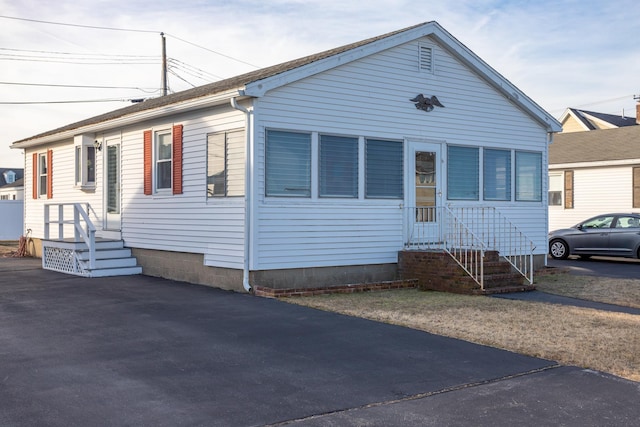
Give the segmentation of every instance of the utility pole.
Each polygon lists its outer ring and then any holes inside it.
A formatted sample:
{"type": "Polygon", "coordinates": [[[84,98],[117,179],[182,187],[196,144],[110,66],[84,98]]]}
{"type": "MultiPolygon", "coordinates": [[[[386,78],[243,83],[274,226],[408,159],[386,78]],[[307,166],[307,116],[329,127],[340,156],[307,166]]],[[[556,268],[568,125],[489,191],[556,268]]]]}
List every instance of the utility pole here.
{"type": "Polygon", "coordinates": [[[162,71],[161,80],[162,92],[162,96],[167,96],[167,68],[166,45],[166,40],[165,36],[163,32],[160,33],[162,40],[162,71]]]}

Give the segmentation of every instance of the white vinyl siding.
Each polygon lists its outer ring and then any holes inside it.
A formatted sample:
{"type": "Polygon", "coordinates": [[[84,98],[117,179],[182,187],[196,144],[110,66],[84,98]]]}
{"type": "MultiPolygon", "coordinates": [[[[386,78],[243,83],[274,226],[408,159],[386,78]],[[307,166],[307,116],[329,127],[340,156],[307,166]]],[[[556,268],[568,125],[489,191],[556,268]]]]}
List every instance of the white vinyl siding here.
{"type": "MultiPolygon", "coordinates": [[[[440,141],[446,154],[446,145],[471,145],[508,150],[537,150],[546,153],[547,135],[545,129],[444,50],[432,39],[426,38],[419,42],[409,43],[268,92],[264,97],[255,100],[256,193],[254,250],[251,269],[299,268],[316,266],[359,265],[397,261],[397,251],[402,249],[402,200],[369,198],[359,193],[359,199],[305,198],[276,199],[264,196],[265,138],[267,129],[280,129],[295,132],[341,135],[369,139],[396,141],[411,139],[440,141]],[[436,95],[445,106],[428,113],[418,110],[410,100],[425,89],[425,73],[418,70],[419,43],[433,47],[434,70],[428,81],[428,95],[436,95]]],[[[521,204],[513,200],[496,202],[534,242],[538,254],[546,253],[546,196],[544,202],[521,204]]],[[[365,181],[365,170],[359,170],[359,176],[365,181]]],[[[361,163],[365,155],[362,145],[361,163]]],[[[449,160],[443,156],[445,166],[449,160]]],[[[359,186],[364,191],[364,181],[359,186]]]]}

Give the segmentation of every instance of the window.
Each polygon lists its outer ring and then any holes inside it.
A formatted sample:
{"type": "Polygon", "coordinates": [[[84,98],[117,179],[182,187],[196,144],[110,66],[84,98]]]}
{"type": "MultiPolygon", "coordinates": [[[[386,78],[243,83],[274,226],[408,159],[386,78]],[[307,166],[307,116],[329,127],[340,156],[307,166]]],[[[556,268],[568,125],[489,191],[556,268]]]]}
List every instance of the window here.
{"type": "Polygon", "coordinates": [[[155,193],[170,194],[182,194],[182,167],[183,125],[174,125],[171,129],[159,130],[154,133],[150,130],[144,131],[143,136],[143,171],[144,181],[143,190],[145,195],[151,195],[155,193]]]}
{"type": "Polygon", "coordinates": [[[266,151],[265,155],[266,191],[266,196],[311,197],[311,134],[294,132],[267,130],[266,135],[266,151]]]}
{"type": "Polygon", "coordinates": [[[4,175],[5,181],[6,184],[10,184],[16,181],[16,174],[14,171],[8,170],[10,171],[5,171],[3,175],[4,175]]]}
{"type": "Polygon", "coordinates": [[[403,143],[398,141],[367,139],[365,149],[365,194],[367,198],[384,198],[401,199],[403,196],[403,143]]]}
{"type": "Polygon", "coordinates": [[[484,149],[483,166],[484,171],[483,182],[483,194],[484,200],[499,201],[506,201],[511,200],[511,152],[508,150],[484,149]]]}
{"type": "Polygon", "coordinates": [[[638,217],[634,216],[619,216],[617,219],[615,227],[618,228],[639,228],[640,226],[640,220],[638,217]]]}
{"type": "Polygon", "coordinates": [[[160,131],[155,133],[155,187],[156,191],[167,189],[171,189],[172,177],[172,148],[171,131],[160,131]]]}
{"type": "Polygon", "coordinates": [[[448,191],[447,198],[450,200],[479,200],[479,149],[474,147],[448,146],[448,162],[447,183],[448,191]]]}
{"type": "Polygon", "coordinates": [[[38,186],[39,190],[39,196],[47,196],[48,178],[48,169],[47,154],[39,154],[39,164],[38,168],[39,184],[38,186]]]}
{"type": "Polygon", "coordinates": [[[89,138],[81,135],[75,137],[75,182],[77,187],[94,189],[95,187],[96,156],[93,138],[89,138]]]}
{"type": "Polygon", "coordinates": [[[244,195],[244,188],[245,158],[244,154],[245,136],[244,130],[236,130],[234,131],[224,132],[209,134],[207,138],[208,145],[207,166],[207,197],[240,196],[244,195]]]}
{"type": "Polygon", "coordinates": [[[53,158],[53,151],[48,149],[46,153],[32,153],[32,194],[33,200],[44,196],[48,199],[52,198],[52,174],[53,170],[52,166],[53,158]]]}
{"type": "Polygon", "coordinates": [[[515,178],[516,188],[516,201],[542,201],[542,157],[541,153],[525,152],[516,152],[516,174],[515,178]]]}
{"type": "Polygon", "coordinates": [[[553,173],[549,175],[549,181],[548,202],[549,206],[562,206],[563,180],[563,173],[553,173]]]}
{"type": "Polygon", "coordinates": [[[323,135],[321,134],[319,144],[319,193],[320,197],[345,197],[358,198],[358,138],[323,135]]]}

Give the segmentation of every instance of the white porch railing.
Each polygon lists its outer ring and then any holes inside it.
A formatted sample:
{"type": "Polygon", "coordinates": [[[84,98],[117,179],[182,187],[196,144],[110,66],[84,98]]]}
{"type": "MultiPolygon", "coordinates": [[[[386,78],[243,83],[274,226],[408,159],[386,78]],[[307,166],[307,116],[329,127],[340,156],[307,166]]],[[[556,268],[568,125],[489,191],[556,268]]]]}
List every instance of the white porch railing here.
{"type": "MultiPolygon", "coordinates": [[[[65,225],[73,225],[73,242],[78,243],[84,243],[89,251],[89,268],[94,269],[96,264],[95,227],[87,213],[90,209],[90,204],[86,204],[86,211],[83,207],[83,204],[77,203],[62,203],[58,204],[44,204],[44,240],[65,240],[65,225]],[[57,224],[57,236],[51,237],[51,224],[57,224]],[[73,210],[71,214],[65,217],[65,211],[73,210]],[[52,207],[57,207],[52,216],[51,209],[52,207]]],[[[43,265],[46,261],[46,255],[43,248],[43,265]]],[[[74,259],[73,264],[77,266],[79,263],[79,259],[74,259]]],[[[74,251],[73,256],[77,257],[74,251]]]]}
{"type": "Polygon", "coordinates": [[[407,249],[436,249],[445,251],[484,289],[484,258],[486,250],[495,250],[515,268],[531,285],[533,281],[533,243],[512,223],[503,215],[493,207],[454,207],[441,206],[437,207],[404,207],[404,223],[408,234],[404,244],[407,249]]]}
{"type": "Polygon", "coordinates": [[[497,250],[501,256],[509,262],[529,283],[533,285],[533,252],[536,246],[525,234],[502,213],[494,207],[480,206],[473,206],[469,207],[449,207],[455,216],[467,225],[490,249],[497,250]]]}
{"type": "Polygon", "coordinates": [[[408,226],[409,234],[404,247],[410,249],[433,250],[442,250],[449,254],[484,291],[484,261],[487,245],[468,227],[454,215],[452,211],[446,207],[406,207],[404,211],[404,223],[408,226]]]}

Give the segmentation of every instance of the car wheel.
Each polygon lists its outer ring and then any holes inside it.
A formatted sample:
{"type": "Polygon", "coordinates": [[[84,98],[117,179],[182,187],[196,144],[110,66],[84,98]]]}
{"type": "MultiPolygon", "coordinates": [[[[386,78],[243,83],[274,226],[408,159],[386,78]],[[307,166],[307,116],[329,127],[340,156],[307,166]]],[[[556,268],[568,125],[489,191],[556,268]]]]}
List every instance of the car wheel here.
{"type": "Polygon", "coordinates": [[[564,241],[560,240],[554,240],[550,243],[549,250],[550,253],[553,259],[566,259],[569,254],[569,250],[568,246],[564,241]]]}

